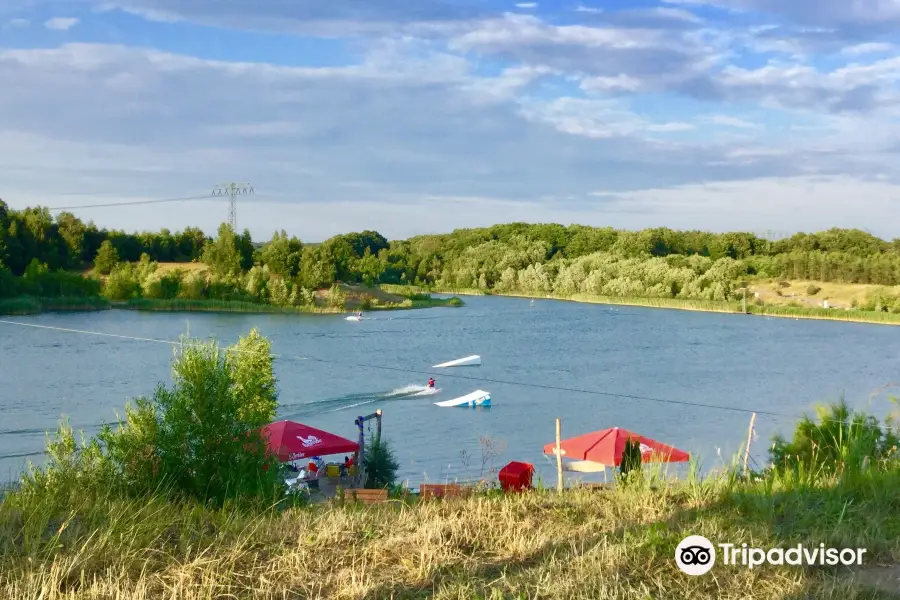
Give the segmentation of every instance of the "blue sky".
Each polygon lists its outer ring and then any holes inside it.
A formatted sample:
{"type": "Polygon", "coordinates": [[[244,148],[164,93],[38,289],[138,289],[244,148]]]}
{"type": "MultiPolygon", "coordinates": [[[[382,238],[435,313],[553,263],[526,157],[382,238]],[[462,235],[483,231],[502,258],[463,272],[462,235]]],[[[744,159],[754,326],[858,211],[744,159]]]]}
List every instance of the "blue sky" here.
{"type": "MultiPolygon", "coordinates": [[[[885,237],[900,236],[893,216],[900,200],[897,159],[900,0],[596,0],[589,2],[338,0],[273,0],[250,3],[237,0],[6,0],[0,11],[0,196],[15,208],[39,203],[53,207],[207,194],[215,184],[231,180],[252,182],[257,194],[238,205],[239,225],[264,238],[281,227],[310,241],[353,229],[376,228],[391,238],[515,220],[638,227],[659,226],[721,230],[796,231],[841,226],[865,228],[885,237]]],[[[200,227],[212,231],[228,212],[220,200],[74,211],[105,226],[129,229],[200,227]]]]}

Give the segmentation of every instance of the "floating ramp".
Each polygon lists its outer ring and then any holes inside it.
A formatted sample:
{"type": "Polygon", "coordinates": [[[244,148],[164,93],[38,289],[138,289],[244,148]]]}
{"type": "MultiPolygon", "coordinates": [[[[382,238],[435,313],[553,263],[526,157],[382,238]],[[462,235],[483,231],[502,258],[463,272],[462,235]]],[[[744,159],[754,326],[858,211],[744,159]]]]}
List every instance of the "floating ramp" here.
{"type": "Polygon", "coordinates": [[[435,365],[431,368],[444,368],[468,366],[479,366],[483,363],[479,354],[470,356],[435,365]]]}
{"type": "Polygon", "coordinates": [[[435,403],[436,406],[445,407],[463,407],[486,406],[491,406],[491,398],[490,393],[481,390],[477,390],[464,396],[440,402],[435,403]]]}

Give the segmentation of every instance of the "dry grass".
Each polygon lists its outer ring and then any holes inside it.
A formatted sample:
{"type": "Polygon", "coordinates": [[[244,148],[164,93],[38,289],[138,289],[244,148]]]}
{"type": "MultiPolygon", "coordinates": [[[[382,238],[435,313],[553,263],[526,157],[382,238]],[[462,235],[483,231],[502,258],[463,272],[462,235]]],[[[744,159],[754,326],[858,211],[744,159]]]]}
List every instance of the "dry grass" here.
{"type": "Polygon", "coordinates": [[[883,288],[883,286],[864,284],[836,283],[802,280],[781,280],[775,279],[752,282],[748,289],[752,292],[758,293],[761,300],[766,304],[779,306],[794,303],[798,303],[804,306],[822,308],[824,300],[828,300],[829,306],[841,308],[850,308],[854,299],[861,305],[872,292],[883,288]],[[812,297],[807,294],[807,289],[812,284],[822,289],[812,297]],[[790,287],[783,287],[779,286],[779,281],[787,281],[790,287]]]}
{"type": "Polygon", "coordinates": [[[208,271],[208,266],[201,262],[189,262],[181,263],[175,262],[169,263],[164,262],[158,263],[157,270],[158,273],[163,274],[176,270],[181,270],[188,273],[197,272],[208,271]]]}
{"type": "Polygon", "coordinates": [[[688,534],[702,534],[714,541],[746,542],[761,546],[780,545],[788,539],[810,542],[869,543],[870,553],[890,560],[898,543],[891,509],[857,497],[859,508],[839,495],[808,498],[799,519],[790,498],[733,495],[729,490],[681,484],[657,490],[569,491],[561,495],[544,491],[512,496],[487,495],[451,501],[404,504],[399,501],[366,509],[331,507],[255,513],[168,504],[161,500],[89,502],[62,518],[45,511],[16,509],[13,502],[0,506],[0,597],[10,600],[115,598],[119,600],[240,598],[245,599],[329,598],[342,599],[435,598],[440,599],[549,598],[594,600],[620,598],[750,599],[813,598],[844,600],[873,597],[871,593],[856,589],[848,574],[831,569],[804,570],[794,567],[735,568],[717,565],[711,576],[689,578],[676,569],[673,559],[675,545],[688,534]]]}

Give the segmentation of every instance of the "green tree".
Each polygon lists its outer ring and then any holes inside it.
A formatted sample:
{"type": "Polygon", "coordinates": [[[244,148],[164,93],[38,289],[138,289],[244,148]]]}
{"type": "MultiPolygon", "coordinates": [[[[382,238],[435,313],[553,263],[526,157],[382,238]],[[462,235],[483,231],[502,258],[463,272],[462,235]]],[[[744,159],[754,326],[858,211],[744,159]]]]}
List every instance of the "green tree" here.
{"type": "Polygon", "coordinates": [[[101,245],[94,259],[94,267],[95,271],[101,274],[109,274],[119,261],[119,255],[116,249],[109,240],[105,240],[101,245]]]}
{"type": "Polygon", "coordinates": [[[227,223],[223,223],[218,230],[218,235],[215,241],[205,246],[202,258],[203,262],[208,265],[214,275],[222,277],[241,273],[241,255],[238,248],[238,239],[231,227],[227,223]]]}

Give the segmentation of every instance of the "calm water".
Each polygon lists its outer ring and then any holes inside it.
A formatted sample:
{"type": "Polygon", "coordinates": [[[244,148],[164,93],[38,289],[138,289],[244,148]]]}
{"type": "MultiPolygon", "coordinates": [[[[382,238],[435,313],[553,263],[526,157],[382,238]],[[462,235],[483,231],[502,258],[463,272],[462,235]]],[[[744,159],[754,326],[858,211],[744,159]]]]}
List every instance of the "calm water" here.
{"type": "MultiPolygon", "coordinates": [[[[717,447],[726,458],[737,450],[746,436],[749,414],[622,397],[581,394],[516,385],[459,379],[455,375],[751,409],[798,415],[819,401],[845,396],[852,404],[884,414],[890,407],[883,394],[872,400],[874,391],[896,380],[900,330],[892,327],[567,303],[501,298],[469,298],[465,308],[375,314],[373,320],[356,323],[329,316],[140,313],[128,311],[43,315],[10,319],[27,323],[132,336],[174,340],[189,327],[193,336],[214,337],[229,345],[255,325],[273,341],[283,416],[354,439],[354,417],[383,408],[385,436],[393,442],[403,472],[412,484],[478,474],[482,468],[482,437],[490,438],[502,452],[494,466],[513,460],[532,461],[549,482],[555,465],[541,454],[542,445],[554,440],[554,417],[561,417],[564,438],[611,426],[624,427],[695,453],[707,468],[720,464],[717,447]],[[441,394],[419,398],[391,392],[426,382],[431,365],[475,353],[482,355],[484,366],[433,372],[441,394]],[[492,393],[494,405],[491,409],[436,408],[432,403],[481,388],[492,393]],[[308,355],[328,362],[296,359],[308,355]],[[411,370],[374,369],[371,365],[411,370]]],[[[54,428],[62,414],[89,433],[121,412],[128,398],[151,394],[158,382],[170,382],[171,346],[152,343],[0,324],[0,479],[12,478],[44,448],[44,431],[54,428]]],[[[759,416],[754,459],[762,463],[772,433],[791,429],[794,418],[759,416]]]]}

